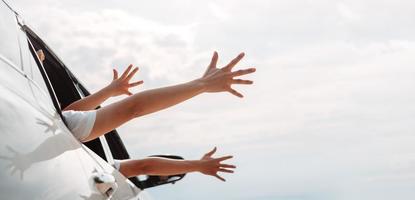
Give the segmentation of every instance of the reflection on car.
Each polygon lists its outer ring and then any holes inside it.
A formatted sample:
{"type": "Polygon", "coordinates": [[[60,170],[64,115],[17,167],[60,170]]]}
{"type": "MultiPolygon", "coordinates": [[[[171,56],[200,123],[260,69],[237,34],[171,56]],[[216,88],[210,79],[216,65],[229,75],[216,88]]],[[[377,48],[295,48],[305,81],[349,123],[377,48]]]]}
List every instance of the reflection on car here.
{"type": "MultiPolygon", "coordinates": [[[[168,177],[162,177],[152,176],[142,180],[135,177],[127,179],[112,166],[114,159],[129,159],[129,154],[116,130],[112,131],[104,136],[84,144],[75,139],[66,126],[61,114],[62,108],[79,99],[89,95],[88,91],[69,69],[39,36],[26,25],[18,14],[3,0],[0,4],[0,130],[1,137],[0,144],[0,168],[5,169],[0,171],[0,199],[109,199],[147,199],[141,194],[147,188],[169,183],[173,183],[183,178],[184,174],[168,177]],[[43,49],[46,60],[42,63],[38,60],[35,51],[43,49]]],[[[174,156],[170,158],[183,159],[180,157],[174,156]]]]}

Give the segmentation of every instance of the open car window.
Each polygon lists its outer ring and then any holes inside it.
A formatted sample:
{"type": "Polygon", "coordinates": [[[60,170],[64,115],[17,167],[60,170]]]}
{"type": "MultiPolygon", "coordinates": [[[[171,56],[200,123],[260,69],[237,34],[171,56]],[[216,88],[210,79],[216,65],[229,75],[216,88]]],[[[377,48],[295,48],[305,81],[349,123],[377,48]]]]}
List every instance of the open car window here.
{"type": "Polygon", "coordinates": [[[19,30],[19,37],[21,57],[23,69],[26,76],[30,82],[31,90],[35,98],[37,103],[41,109],[48,112],[53,115],[56,111],[54,108],[54,104],[52,100],[54,96],[49,91],[47,84],[46,79],[44,79],[39,69],[38,64],[40,61],[32,45],[24,32],[19,30]]]}
{"type": "MultiPolygon", "coordinates": [[[[41,73],[43,77],[50,86],[53,94],[51,96],[55,98],[58,103],[55,103],[55,107],[59,110],[84,97],[90,95],[89,91],[78,80],[53,51],[27,26],[22,26],[35,51],[41,49],[45,55],[45,59],[42,64],[38,62],[38,69],[41,73]]],[[[114,130],[97,139],[84,143],[86,146],[99,156],[111,164],[114,161],[111,159],[128,159],[130,157],[123,143],[116,130],[114,130]]],[[[140,181],[135,177],[129,179],[137,186],[140,187],[140,181]]]]}

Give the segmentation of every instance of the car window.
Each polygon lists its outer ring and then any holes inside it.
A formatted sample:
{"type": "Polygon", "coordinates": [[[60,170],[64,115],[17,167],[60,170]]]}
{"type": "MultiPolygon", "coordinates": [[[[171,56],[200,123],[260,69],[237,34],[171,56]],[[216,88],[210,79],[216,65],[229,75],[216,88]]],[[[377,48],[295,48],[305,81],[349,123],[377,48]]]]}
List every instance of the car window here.
{"type": "Polygon", "coordinates": [[[23,70],[30,82],[31,89],[36,100],[39,106],[45,110],[49,111],[53,114],[55,110],[54,108],[52,99],[47,87],[46,82],[42,75],[40,71],[44,67],[39,63],[41,63],[38,58],[32,45],[28,39],[25,32],[22,30],[18,30],[19,34],[18,36],[20,45],[21,53],[21,57],[23,68],[23,70]]]}
{"type": "MultiPolygon", "coordinates": [[[[86,89],[69,70],[58,58],[44,42],[28,27],[24,27],[24,28],[31,43],[35,49],[42,49],[46,56],[43,67],[49,79],[51,85],[62,108],[79,99],[89,95],[89,93],[86,89]]],[[[86,146],[99,156],[111,164],[113,164],[113,159],[128,159],[129,155],[121,139],[115,129],[110,133],[105,135],[105,137],[101,137],[91,141],[84,143],[86,146]]],[[[138,179],[134,177],[129,179],[138,185],[138,179]]]]}
{"type": "Polygon", "coordinates": [[[55,110],[52,99],[47,87],[46,82],[40,71],[44,67],[39,63],[42,63],[40,61],[36,63],[35,59],[38,59],[34,49],[30,42],[26,40],[26,43],[22,45],[22,50],[23,48],[27,55],[24,59],[23,57],[25,63],[26,61],[30,68],[30,75],[29,75],[31,79],[34,83],[36,87],[39,92],[37,92],[36,97],[41,107],[51,112],[54,112],[55,110]],[[38,67],[38,63],[41,65],[39,66],[38,67]]]}
{"type": "Polygon", "coordinates": [[[20,60],[20,53],[17,35],[17,24],[15,16],[3,3],[0,3],[0,37],[2,38],[2,42],[0,46],[0,55],[12,63],[17,67],[21,69],[20,60]]]}
{"type": "Polygon", "coordinates": [[[46,83],[41,73],[40,72],[40,68],[41,70],[42,66],[38,66],[35,60],[36,59],[38,59],[36,55],[35,51],[29,41],[25,40],[25,44],[22,44],[22,58],[24,65],[25,69],[26,67],[28,68],[28,72],[27,72],[30,77],[45,94],[47,94],[48,89],[47,88],[46,83]]]}

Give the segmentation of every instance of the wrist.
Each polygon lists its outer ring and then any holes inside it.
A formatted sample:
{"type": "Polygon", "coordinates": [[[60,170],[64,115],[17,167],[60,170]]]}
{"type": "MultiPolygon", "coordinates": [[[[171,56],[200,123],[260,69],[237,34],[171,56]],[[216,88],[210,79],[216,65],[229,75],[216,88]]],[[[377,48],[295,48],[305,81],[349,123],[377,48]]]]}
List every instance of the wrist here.
{"type": "Polygon", "coordinates": [[[197,168],[196,166],[198,172],[203,173],[204,170],[205,172],[206,161],[202,160],[196,160],[197,166],[197,168]]]}
{"type": "Polygon", "coordinates": [[[201,93],[205,93],[207,90],[207,85],[206,81],[202,78],[198,78],[200,79],[196,79],[191,82],[192,85],[197,88],[198,92],[201,93]]]}
{"type": "Polygon", "coordinates": [[[101,90],[102,93],[109,98],[110,97],[116,96],[113,88],[111,85],[111,84],[105,87],[101,90]]]}

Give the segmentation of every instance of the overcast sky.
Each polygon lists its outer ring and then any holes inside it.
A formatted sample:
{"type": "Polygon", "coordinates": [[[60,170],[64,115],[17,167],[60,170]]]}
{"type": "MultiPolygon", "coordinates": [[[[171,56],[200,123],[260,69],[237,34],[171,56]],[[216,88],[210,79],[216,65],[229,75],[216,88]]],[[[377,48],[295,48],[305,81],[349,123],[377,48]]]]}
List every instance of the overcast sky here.
{"type": "Polygon", "coordinates": [[[170,109],[135,120],[118,129],[132,156],[137,158],[160,153],[177,154],[189,159],[196,159],[216,145],[219,155],[231,154],[236,157],[231,161],[238,166],[235,174],[225,175],[226,183],[199,174],[189,175],[180,183],[147,190],[154,199],[185,199],[326,200],[388,200],[392,199],[411,200],[415,198],[415,94],[415,0],[363,0],[348,1],[326,0],[297,0],[287,1],[255,0],[198,1],[194,0],[154,1],[52,0],[18,0],[13,3],[25,20],[55,51],[90,91],[96,91],[110,82],[113,67],[123,70],[130,62],[140,67],[136,80],[144,79],[145,84],[133,92],[184,82],[200,77],[204,71],[214,50],[218,50],[222,66],[243,50],[247,57],[235,68],[257,67],[257,73],[248,77],[256,82],[253,86],[236,87],[246,96],[243,100],[227,94],[205,94],[170,109]]]}

